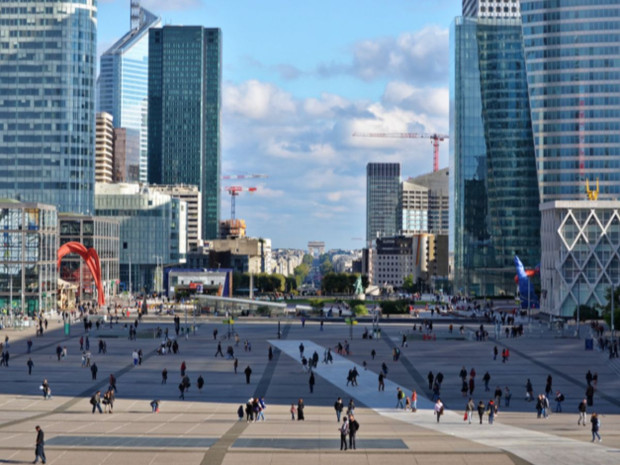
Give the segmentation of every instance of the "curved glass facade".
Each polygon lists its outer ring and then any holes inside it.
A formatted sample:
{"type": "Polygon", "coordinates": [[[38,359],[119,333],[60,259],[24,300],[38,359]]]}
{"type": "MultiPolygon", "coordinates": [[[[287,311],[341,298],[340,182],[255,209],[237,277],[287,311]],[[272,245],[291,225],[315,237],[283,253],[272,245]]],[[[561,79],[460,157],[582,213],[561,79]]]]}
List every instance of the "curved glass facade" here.
{"type": "Polygon", "coordinates": [[[126,181],[147,182],[147,153],[148,131],[147,118],[148,104],[148,50],[149,46],[148,29],[161,25],[161,20],[146,9],[140,8],[140,22],[137,29],[132,29],[101,56],[100,63],[100,75],[98,81],[98,110],[112,114],[114,127],[126,129],[126,181]],[[133,176],[139,171],[138,177],[133,176]]]}
{"type": "Polygon", "coordinates": [[[599,179],[600,190],[599,199],[617,199],[620,193],[620,3],[616,0],[521,0],[524,45],[536,155],[537,174],[541,201],[587,199],[586,180],[592,185],[599,179]]]}
{"type": "Polygon", "coordinates": [[[51,1],[3,0],[0,7],[0,197],[55,205],[59,211],[92,214],[94,198],[95,101],[96,17],[96,0],[51,1]]]}
{"type": "Polygon", "coordinates": [[[456,289],[468,294],[485,295],[515,294],[513,257],[517,253],[527,266],[535,266],[540,258],[540,223],[539,202],[521,32],[521,25],[518,19],[493,19],[457,18],[452,29],[451,44],[453,57],[451,80],[451,163],[450,172],[453,203],[451,224],[453,240],[455,283],[456,289]]]}

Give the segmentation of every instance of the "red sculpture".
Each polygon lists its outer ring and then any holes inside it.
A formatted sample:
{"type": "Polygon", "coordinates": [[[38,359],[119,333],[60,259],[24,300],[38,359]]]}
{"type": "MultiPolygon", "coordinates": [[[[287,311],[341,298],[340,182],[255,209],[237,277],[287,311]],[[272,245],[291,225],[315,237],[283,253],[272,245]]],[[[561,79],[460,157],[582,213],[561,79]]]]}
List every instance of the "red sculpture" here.
{"type": "Polygon", "coordinates": [[[57,268],[60,268],[61,261],[64,256],[71,253],[79,254],[85,262],[89,269],[94,279],[98,293],[98,305],[102,307],[105,303],[105,297],[101,280],[101,272],[100,261],[97,253],[94,248],[86,249],[85,246],[78,242],[68,242],[60,247],[57,252],[57,268]]]}

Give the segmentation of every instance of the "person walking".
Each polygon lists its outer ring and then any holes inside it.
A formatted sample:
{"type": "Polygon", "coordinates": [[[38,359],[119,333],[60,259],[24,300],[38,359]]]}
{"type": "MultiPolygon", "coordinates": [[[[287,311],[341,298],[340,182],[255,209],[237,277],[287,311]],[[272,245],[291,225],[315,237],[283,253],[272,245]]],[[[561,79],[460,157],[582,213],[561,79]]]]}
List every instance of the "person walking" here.
{"type": "Polygon", "coordinates": [[[252,372],[252,370],[250,366],[248,365],[244,371],[246,379],[246,384],[250,384],[250,379],[252,372]]]}
{"type": "Polygon", "coordinates": [[[224,357],[224,355],[222,351],[221,342],[218,341],[217,349],[215,355],[213,356],[217,357],[218,355],[218,354],[222,357],[224,357]]]}
{"type": "Polygon", "coordinates": [[[35,428],[37,432],[35,447],[35,459],[33,463],[37,464],[40,457],[42,462],[44,465],[46,462],[46,458],[44,450],[44,432],[38,424],[35,428]]]}
{"type": "Polygon", "coordinates": [[[479,421],[481,425],[483,422],[483,418],[485,410],[485,406],[482,400],[480,400],[477,406],[478,416],[479,414],[479,421]]]}
{"type": "Polygon", "coordinates": [[[113,412],[113,406],[115,397],[114,390],[110,387],[106,392],[104,395],[102,402],[104,405],[104,412],[112,414],[113,412]]]}
{"type": "Polygon", "coordinates": [[[314,386],[315,382],[315,378],[314,373],[312,370],[310,373],[309,381],[309,385],[310,393],[313,393],[314,386]]]}
{"type": "Polygon", "coordinates": [[[465,409],[465,413],[466,419],[467,419],[469,424],[471,424],[471,420],[475,409],[475,405],[473,400],[470,396],[469,400],[466,405],[465,409]]]}
{"type": "Polygon", "coordinates": [[[589,406],[593,406],[594,387],[591,383],[590,385],[588,385],[586,389],[585,394],[587,401],[587,405],[589,406]]]}
{"type": "Polygon", "coordinates": [[[161,384],[167,384],[168,371],[165,367],[162,371],[161,375],[162,377],[161,384]]]}
{"type": "Polygon", "coordinates": [[[113,390],[116,394],[117,390],[116,383],[116,379],[114,374],[110,374],[109,379],[109,388],[113,390]]]}
{"type": "Polygon", "coordinates": [[[432,390],[433,386],[434,376],[432,372],[433,371],[429,371],[428,376],[427,374],[428,384],[428,389],[431,390],[432,390]]]}
{"type": "Polygon", "coordinates": [[[90,403],[92,406],[92,413],[94,414],[96,409],[98,409],[99,413],[102,414],[103,413],[101,407],[100,402],[101,404],[101,395],[100,391],[97,391],[91,396],[90,403]]]}
{"type": "Polygon", "coordinates": [[[485,390],[486,392],[490,391],[489,384],[491,377],[488,371],[483,375],[483,379],[482,377],[485,386],[485,390]]]}
{"type": "Polygon", "coordinates": [[[384,391],[385,389],[384,376],[383,372],[380,372],[378,376],[378,390],[380,391],[384,391]]]}
{"type": "Polygon", "coordinates": [[[600,425],[600,421],[598,417],[597,413],[592,413],[590,421],[591,423],[592,441],[590,442],[595,442],[595,437],[598,438],[598,442],[602,441],[601,437],[599,433],[600,425]]]}
{"type": "Polygon", "coordinates": [[[587,404],[587,400],[584,398],[580,404],[578,406],[579,417],[578,420],[578,425],[579,425],[583,423],[584,428],[586,425],[586,420],[587,404]]]}
{"type": "Polygon", "coordinates": [[[355,450],[356,448],[356,434],[359,428],[359,424],[355,418],[353,414],[349,415],[349,448],[355,450]]]}
{"type": "Polygon", "coordinates": [[[304,407],[305,409],[303,398],[300,398],[298,401],[297,409],[298,421],[305,421],[304,412],[304,407]]]}
{"type": "Polygon", "coordinates": [[[496,415],[496,406],[493,400],[490,400],[487,406],[487,409],[489,417],[489,424],[493,424],[495,415],[496,415]]]}
{"type": "Polygon", "coordinates": [[[181,377],[185,376],[185,371],[186,373],[187,366],[185,362],[186,361],[183,361],[180,367],[180,369],[181,377]]]}
{"type": "Polygon", "coordinates": [[[562,403],[565,399],[565,396],[558,390],[557,389],[555,399],[556,405],[555,412],[560,413],[558,412],[562,412],[562,403]]]}
{"type": "Polygon", "coordinates": [[[397,403],[395,408],[399,408],[403,409],[405,408],[404,403],[405,394],[404,393],[400,388],[401,387],[397,387],[397,403]]]}
{"type": "Polygon", "coordinates": [[[34,366],[34,363],[30,357],[27,362],[28,372],[29,375],[31,375],[33,366],[34,366]]]}
{"type": "Polygon", "coordinates": [[[341,416],[344,406],[341,397],[338,397],[334,404],[334,408],[336,412],[337,420],[338,423],[340,423],[341,416]]]}
{"type": "Polygon", "coordinates": [[[344,416],[342,421],[342,425],[339,428],[341,441],[340,442],[340,450],[347,450],[347,437],[349,430],[348,417],[344,416]]]}
{"type": "Polygon", "coordinates": [[[92,377],[92,380],[96,380],[97,376],[98,367],[97,367],[96,363],[93,363],[90,368],[92,377]]]}
{"type": "Polygon", "coordinates": [[[440,418],[443,413],[444,409],[444,406],[440,399],[437,399],[437,400],[434,406],[434,411],[436,415],[437,419],[437,423],[441,422],[440,421],[440,418]]]}
{"type": "Polygon", "coordinates": [[[414,390],[412,391],[411,400],[411,405],[412,413],[416,412],[417,410],[417,394],[416,390],[414,390]]]}

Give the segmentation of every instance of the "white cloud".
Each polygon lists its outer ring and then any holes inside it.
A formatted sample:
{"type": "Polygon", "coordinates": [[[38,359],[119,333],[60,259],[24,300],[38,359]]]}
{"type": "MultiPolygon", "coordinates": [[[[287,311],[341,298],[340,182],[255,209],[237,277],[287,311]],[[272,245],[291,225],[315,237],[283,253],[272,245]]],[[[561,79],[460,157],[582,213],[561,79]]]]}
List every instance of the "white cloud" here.
{"type": "Polygon", "coordinates": [[[404,79],[411,82],[429,84],[446,81],[449,71],[449,31],[435,26],[431,26],[415,32],[405,33],[396,38],[390,37],[364,40],[352,45],[352,61],[348,63],[322,63],[317,69],[318,74],[327,77],[342,74],[350,74],[367,81],[371,81],[379,78],[404,79]]]}
{"type": "Polygon", "coordinates": [[[260,82],[256,80],[252,80],[244,83],[239,86],[229,85],[224,86],[223,97],[223,105],[227,112],[252,119],[277,119],[287,114],[296,112],[296,106],[291,94],[283,91],[272,84],[260,82]]]}
{"type": "MultiPolygon", "coordinates": [[[[257,193],[239,199],[237,203],[237,217],[247,219],[249,234],[272,238],[275,247],[300,246],[311,238],[337,237],[344,241],[365,235],[366,163],[371,162],[400,162],[403,179],[432,170],[432,147],[427,139],[376,139],[352,137],[352,131],[373,132],[448,132],[448,89],[417,86],[400,80],[387,83],[380,101],[372,102],[348,99],[333,93],[323,93],[319,97],[300,99],[272,84],[253,80],[238,84],[226,83],[224,87],[223,156],[227,172],[266,173],[270,179],[262,180],[257,193]]],[[[447,143],[441,146],[442,166],[447,164],[447,143]]],[[[229,199],[223,195],[222,213],[229,211],[229,199]]]]}

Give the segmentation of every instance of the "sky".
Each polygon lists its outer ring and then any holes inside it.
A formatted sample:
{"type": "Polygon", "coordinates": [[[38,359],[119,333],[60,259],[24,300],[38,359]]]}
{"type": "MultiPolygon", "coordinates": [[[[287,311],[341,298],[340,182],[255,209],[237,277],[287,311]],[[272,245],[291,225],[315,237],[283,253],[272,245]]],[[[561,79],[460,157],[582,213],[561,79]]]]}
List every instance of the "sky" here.
{"type": "MultiPolygon", "coordinates": [[[[246,220],[248,236],[270,238],[273,248],[307,248],[308,241],[324,241],[327,249],[358,249],[365,246],[366,204],[366,165],[370,162],[400,162],[402,179],[432,172],[433,149],[430,139],[365,138],[352,136],[353,132],[390,132],[449,133],[449,25],[460,13],[462,0],[142,0],[141,5],[161,17],[164,25],[196,25],[221,28],[223,37],[222,136],[222,175],[265,174],[268,178],[222,181],[222,186],[257,187],[254,193],[243,192],[236,198],[236,217],[246,220]]],[[[98,0],[98,55],[130,29],[130,0],[98,0]]],[[[222,191],[221,219],[230,218],[230,195],[222,191]]],[[[448,167],[448,144],[445,140],[440,147],[440,168],[448,167]]]]}

